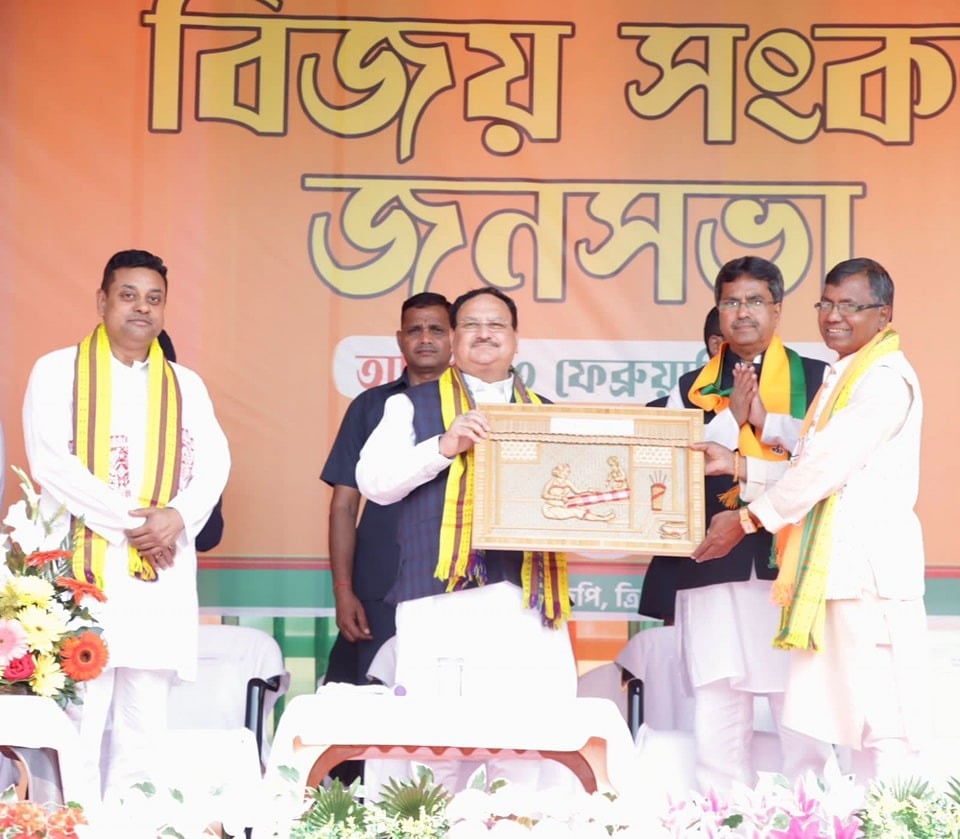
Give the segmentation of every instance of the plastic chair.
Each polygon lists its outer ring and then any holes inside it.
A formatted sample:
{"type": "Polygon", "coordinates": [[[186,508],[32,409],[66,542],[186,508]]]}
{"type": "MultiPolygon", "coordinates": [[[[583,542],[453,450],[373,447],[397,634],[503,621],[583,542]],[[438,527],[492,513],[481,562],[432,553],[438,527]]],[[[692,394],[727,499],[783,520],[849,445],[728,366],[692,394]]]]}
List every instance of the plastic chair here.
{"type": "Polygon", "coordinates": [[[289,689],[290,675],[285,669],[280,646],[270,634],[257,628],[222,624],[201,624],[199,628],[199,662],[196,682],[179,683],[171,690],[168,721],[171,729],[216,729],[225,730],[246,728],[253,732],[261,765],[265,765],[269,744],[265,732],[265,724],[277,701],[289,689]]]}
{"type": "Polygon", "coordinates": [[[99,801],[99,794],[91,785],[84,768],[79,736],[74,726],[62,709],[51,699],[41,696],[0,696],[0,752],[17,766],[21,779],[16,785],[18,796],[38,802],[63,804],[71,800],[86,803],[99,801]]]}
{"type": "Polygon", "coordinates": [[[177,683],[170,692],[167,732],[162,752],[157,755],[159,772],[193,799],[215,796],[214,806],[224,808],[219,820],[243,831],[249,837],[258,816],[256,791],[260,785],[270,745],[265,732],[265,723],[278,700],[288,690],[290,680],[279,644],[268,632],[252,627],[202,623],[199,628],[199,656],[196,682],[177,683]]]}
{"type": "Polygon", "coordinates": [[[642,688],[635,686],[633,696],[640,692],[641,712],[633,728],[634,736],[641,722],[646,722],[650,727],[661,730],[693,730],[693,698],[686,685],[681,671],[679,647],[675,628],[671,626],[647,628],[635,634],[616,656],[616,664],[642,683],[642,688]]]}

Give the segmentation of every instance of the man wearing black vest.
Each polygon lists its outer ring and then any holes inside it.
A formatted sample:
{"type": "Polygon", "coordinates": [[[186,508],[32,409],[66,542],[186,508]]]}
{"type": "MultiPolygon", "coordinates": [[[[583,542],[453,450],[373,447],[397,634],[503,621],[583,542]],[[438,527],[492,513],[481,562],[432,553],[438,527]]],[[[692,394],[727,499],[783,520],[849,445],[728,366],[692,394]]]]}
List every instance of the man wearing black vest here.
{"type": "MultiPolygon", "coordinates": [[[[751,757],[754,694],[767,694],[775,721],[780,719],[788,658],[769,642],[780,618],[770,599],[770,586],[777,573],[771,562],[772,539],[763,530],[748,535],[722,559],[702,565],[689,558],[655,557],[650,568],[670,564],[677,587],[675,621],[680,641],[682,665],[695,699],[696,774],[702,790],[727,791],[734,781],[752,786],[755,780],[751,757]]],[[[724,264],[715,281],[715,296],[725,343],[706,366],[683,375],[669,397],[667,408],[701,408],[704,412],[706,440],[720,443],[744,456],[786,461],[795,446],[806,409],[821,384],[825,366],[822,361],[803,357],[783,346],[776,334],[784,295],[781,270],[764,258],[745,256],[724,264]]],[[[827,746],[781,727],[780,733],[784,773],[791,777],[807,769],[820,772],[828,755],[827,746]]],[[[706,518],[748,501],[752,488],[728,477],[706,477],[706,518]]]]}
{"type": "MultiPolygon", "coordinates": [[[[481,553],[471,549],[473,447],[490,431],[482,410],[483,403],[541,402],[513,373],[512,365],[517,349],[517,309],[513,300],[493,287],[481,287],[460,295],[451,307],[453,365],[438,381],[422,384],[390,398],[384,406],[384,416],[362,449],[356,473],[359,490],[369,499],[384,505],[400,501],[398,573],[387,600],[397,603],[397,681],[410,697],[465,697],[495,706],[509,700],[518,704],[576,697],[576,667],[567,630],[552,605],[569,601],[566,591],[550,591],[531,608],[524,581],[566,579],[555,567],[545,570],[544,564],[563,562],[559,557],[490,550],[481,553]]],[[[488,774],[537,787],[547,767],[533,761],[487,761],[488,774]]],[[[451,765],[433,767],[436,778],[454,789],[458,783],[451,765]]]]}

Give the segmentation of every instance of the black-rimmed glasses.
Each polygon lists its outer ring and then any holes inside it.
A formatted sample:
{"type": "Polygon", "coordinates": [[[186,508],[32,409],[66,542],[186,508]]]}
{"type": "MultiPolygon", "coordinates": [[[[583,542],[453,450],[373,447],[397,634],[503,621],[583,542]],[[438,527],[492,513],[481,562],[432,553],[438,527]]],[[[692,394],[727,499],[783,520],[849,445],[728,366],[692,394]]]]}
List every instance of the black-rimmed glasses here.
{"type": "Polygon", "coordinates": [[[861,304],[845,301],[837,302],[821,300],[813,304],[815,309],[822,314],[828,314],[835,310],[842,315],[852,315],[864,310],[883,307],[888,304],[881,303],[861,304]]]}
{"type": "Polygon", "coordinates": [[[742,306],[747,310],[757,310],[766,305],[775,305],[777,301],[767,300],[760,297],[753,297],[743,300],[735,298],[728,298],[720,300],[717,304],[717,308],[722,311],[738,311],[742,306]]]}

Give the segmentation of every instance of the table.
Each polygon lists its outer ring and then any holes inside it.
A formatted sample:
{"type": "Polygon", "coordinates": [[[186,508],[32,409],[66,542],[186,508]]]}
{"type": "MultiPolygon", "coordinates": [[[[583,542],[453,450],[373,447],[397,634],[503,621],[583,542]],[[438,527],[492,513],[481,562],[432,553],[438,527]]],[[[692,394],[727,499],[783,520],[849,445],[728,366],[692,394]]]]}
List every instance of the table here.
{"type": "Polygon", "coordinates": [[[274,736],[267,771],[267,779],[280,775],[280,767],[295,768],[307,789],[317,786],[332,767],[346,759],[399,758],[412,760],[505,758],[554,760],[568,767],[587,791],[624,791],[632,785],[634,753],[632,740],[617,707],[607,699],[579,698],[521,705],[455,698],[441,700],[398,696],[385,688],[331,685],[312,695],[298,695],[286,707],[274,736]]]}

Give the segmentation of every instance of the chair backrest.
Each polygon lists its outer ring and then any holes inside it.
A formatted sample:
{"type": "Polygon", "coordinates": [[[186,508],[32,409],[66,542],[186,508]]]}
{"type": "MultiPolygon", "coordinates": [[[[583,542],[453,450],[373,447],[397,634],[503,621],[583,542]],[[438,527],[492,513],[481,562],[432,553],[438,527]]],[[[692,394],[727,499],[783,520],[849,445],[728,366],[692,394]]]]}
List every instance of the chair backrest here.
{"type": "MultiPolygon", "coordinates": [[[[80,735],[68,716],[52,699],[43,696],[0,696],[0,743],[5,747],[6,755],[23,761],[24,767],[31,776],[27,783],[29,798],[39,802],[65,803],[72,800],[83,803],[99,801],[99,795],[85,763],[80,735]],[[21,753],[19,749],[30,751],[31,755],[21,753]]],[[[13,781],[16,773],[7,771],[9,779],[13,781]]]]}
{"type": "Polygon", "coordinates": [[[259,748],[264,744],[263,723],[279,697],[287,691],[290,677],[285,668],[280,646],[270,634],[257,628],[203,623],[200,628],[197,681],[177,683],[171,691],[169,707],[169,724],[171,728],[233,729],[246,727],[255,732],[259,748]]]}
{"type": "Polygon", "coordinates": [[[634,635],[616,657],[616,663],[643,682],[643,719],[650,727],[661,730],[693,730],[693,698],[684,678],[681,663],[678,637],[674,626],[663,626],[644,629],[634,635]]]}
{"type": "Polygon", "coordinates": [[[585,698],[605,698],[611,700],[617,707],[626,722],[628,718],[627,692],[626,687],[622,680],[622,670],[617,664],[610,662],[590,669],[578,677],[577,696],[585,698]]]}

